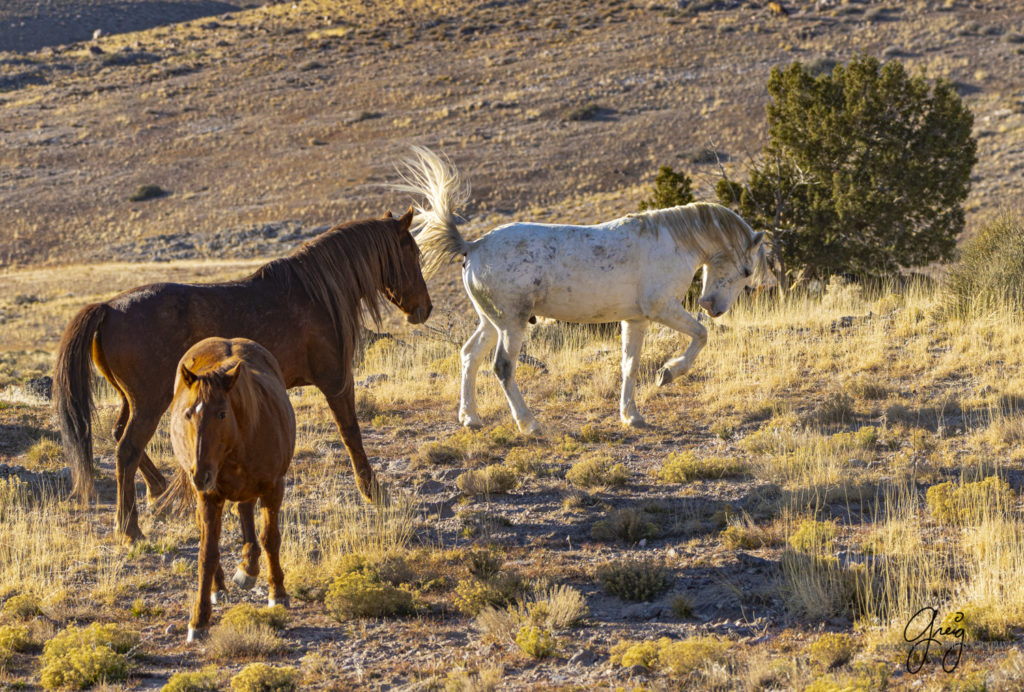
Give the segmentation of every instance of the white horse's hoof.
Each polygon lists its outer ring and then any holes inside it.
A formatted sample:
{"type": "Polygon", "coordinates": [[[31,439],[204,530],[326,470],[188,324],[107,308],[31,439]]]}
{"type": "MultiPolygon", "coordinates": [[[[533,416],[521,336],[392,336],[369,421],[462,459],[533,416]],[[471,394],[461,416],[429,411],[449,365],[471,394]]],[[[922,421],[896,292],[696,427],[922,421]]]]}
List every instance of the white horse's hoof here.
{"type": "Polygon", "coordinates": [[[196,629],[190,624],[187,629],[187,636],[186,643],[192,643],[198,640],[205,638],[207,631],[205,628],[201,629],[196,629]]]}
{"type": "Polygon", "coordinates": [[[483,427],[483,420],[478,416],[473,416],[466,414],[460,414],[459,421],[465,427],[475,429],[483,427]]]}
{"type": "Polygon", "coordinates": [[[535,418],[531,420],[518,422],[518,427],[521,433],[528,436],[534,436],[538,435],[543,431],[539,423],[535,418]]]}
{"type": "Polygon", "coordinates": [[[248,575],[243,569],[238,568],[232,578],[232,581],[235,585],[244,590],[250,590],[255,586],[257,579],[257,575],[248,575]]]}
{"type": "Polygon", "coordinates": [[[625,426],[638,428],[645,427],[647,424],[644,418],[638,414],[633,414],[635,415],[621,417],[622,422],[625,426]]]}
{"type": "Polygon", "coordinates": [[[227,591],[213,591],[210,595],[210,600],[211,604],[215,605],[222,601],[226,602],[227,596],[227,591]]]}
{"type": "Polygon", "coordinates": [[[656,383],[658,387],[664,386],[668,384],[674,380],[673,376],[671,372],[668,368],[663,367],[658,371],[656,379],[656,383]]]}
{"type": "Polygon", "coordinates": [[[268,598],[268,607],[272,608],[277,605],[281,605],[286,609],[290,607],[290,600],[287,596],[279,599],[276,599],[272,597],[268,598]]]}

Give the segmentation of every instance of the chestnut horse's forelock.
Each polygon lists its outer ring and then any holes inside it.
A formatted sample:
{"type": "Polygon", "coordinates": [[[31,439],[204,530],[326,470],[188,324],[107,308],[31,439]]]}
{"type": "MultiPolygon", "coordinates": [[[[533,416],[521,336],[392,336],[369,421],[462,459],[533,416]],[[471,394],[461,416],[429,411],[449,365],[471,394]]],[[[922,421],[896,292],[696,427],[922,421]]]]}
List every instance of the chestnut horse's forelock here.
{"type": "Polygon", "coordinates": [[[363,312],[358,308],[361,299],[375,325],[380,328],[382,297],[390,285],[397,291],[414,279],[418,272],[418,266],[412,266],[403,259],[402,239],[397,220],[375,219],[349,223],[331,230],[309,241],[288,255],[263,265],[253,274],[261,279],[277,281],[286,289],[297,283],[312,301],[323,307],[329,315],[339,339],[348,354],[355,353],[362,334],[363,312]]]}

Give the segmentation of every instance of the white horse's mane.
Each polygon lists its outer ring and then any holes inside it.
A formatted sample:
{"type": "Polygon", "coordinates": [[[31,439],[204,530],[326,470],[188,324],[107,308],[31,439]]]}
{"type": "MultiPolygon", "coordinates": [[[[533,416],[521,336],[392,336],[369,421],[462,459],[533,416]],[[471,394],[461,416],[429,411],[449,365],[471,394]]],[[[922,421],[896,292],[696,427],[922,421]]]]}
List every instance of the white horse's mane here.
{"type": "MultiPolygon", "coordinates": [[[[728,252],[737,263],[745,263],[754,232],[744,219],[727,207],[709,202],[696,202],[686,205],[629,214],[628,218],[636,219],[641,222],[636,231],[641,235],[656,236],[660,229],[667,230],[678,247],[695,253],[706,260],[722,252],[728,252]]],[[[755,284],[768,277],[770,273],[763,244],[751,269],[755,284]]]]}

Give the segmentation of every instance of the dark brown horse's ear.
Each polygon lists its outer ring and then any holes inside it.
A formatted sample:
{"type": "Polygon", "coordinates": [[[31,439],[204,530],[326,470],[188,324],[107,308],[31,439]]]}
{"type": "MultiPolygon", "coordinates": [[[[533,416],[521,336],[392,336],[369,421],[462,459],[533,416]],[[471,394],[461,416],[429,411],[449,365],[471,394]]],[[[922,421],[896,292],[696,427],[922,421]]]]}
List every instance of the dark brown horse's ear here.
{"type": "Polygon", "coordinates": [[[412,221],[414,214],[414,210],[411,205],[408,210],[399,220],[400,230],[404,231],[408,231],[411,226],[412,221]]]}
{"type": "Polygon", "coordinates": [[[191,388],[198,378],[183,362],[180,368],[180,377],[185,386],[191,388]]]}
{"type": "Polygon", "coordinates": [[[240,361],[233,367],[224,373],[222,380],[225,391],[230,391],[235,384],[242,370],[243,366],[242,362],[240,361]]]}
{"type": "Polygon", "coordinates": [[[387,210],[385,215],[384,218],[388,218],[389,219],[394,218],[392,213],[390,209],[388,210],[387,210]]]}

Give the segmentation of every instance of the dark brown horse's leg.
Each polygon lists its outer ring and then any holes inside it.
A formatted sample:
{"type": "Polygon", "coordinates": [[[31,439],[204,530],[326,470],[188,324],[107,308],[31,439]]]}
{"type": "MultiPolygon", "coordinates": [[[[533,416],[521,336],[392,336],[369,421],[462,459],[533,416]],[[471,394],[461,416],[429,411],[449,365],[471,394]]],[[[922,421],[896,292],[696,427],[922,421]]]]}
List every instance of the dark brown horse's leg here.
{"type": "Polygon", "coordinates": [[[268,605],[272,607],[277,604],[289,606],[289,599],[284,587],[284,577],[280,562],[280,551],[281,537],[279,525],[279,512],[284,492],[284,484],[283,479],[279,479],[273,490],[262,498],[262,508],[261,512],[263,521],[260,535],[260,539],[267,556],[269,571],[270,583],[268,605]]]}
{"type": "MultiPolygon", "coordinates": [[[[143,475],[147,488],[147,496],[151,502],[165,491],[168,483],[144,450],[140,459],[139,468],[143,475]]],[[[121,394],[122,403],[118,420],[113,429],[113,436],[116,443],[121,440],[129,417],[130,409],[127,399],[121,394]]]]}
{"type": "Polygon", "coordinates": [[[365,453],[355,410],[354,384],[349,372],[347,385],[334,388],[319,386],[325,395],[339,429],[343,441],[348,451],[356,478],[357,487],[365,499],[372,503],[378,503],[385,499],[382,490],[365,453]]]}
{"type": "Polygon", "coordinates": [[[259,573],[260,548],[257,542],[254,514],[255,508],[255,502],[238,503],[237,507],[243,539],[242,560],[237,568],[232,580],[238,587],[247,590],[254,587],[259,573]]]}
{"type": "Polygon", "coordinates": [[[198,512],[202,524],[199,554],[199,591],[188,629],[187,641],[191,642],[208,628],[211,616],[212,608],[210,595],[216,572],[219,568],[219,540],[222,520],[223,500],[210,498],[201,492],[198,498],[198,512]]]}
{"type": "Polygon", "coordinates": [[[116,516],[116,526],[118,531],[129,540],[137,540],[144,537],[138,525],[135,486],[135,476],[146,444],[156,431],[160,415],[159,411],[154,415],[148,411],[142,411],[133,406],[121,438],[118,443],[116,453],[116,466],[118,497],[116,516]]]}

